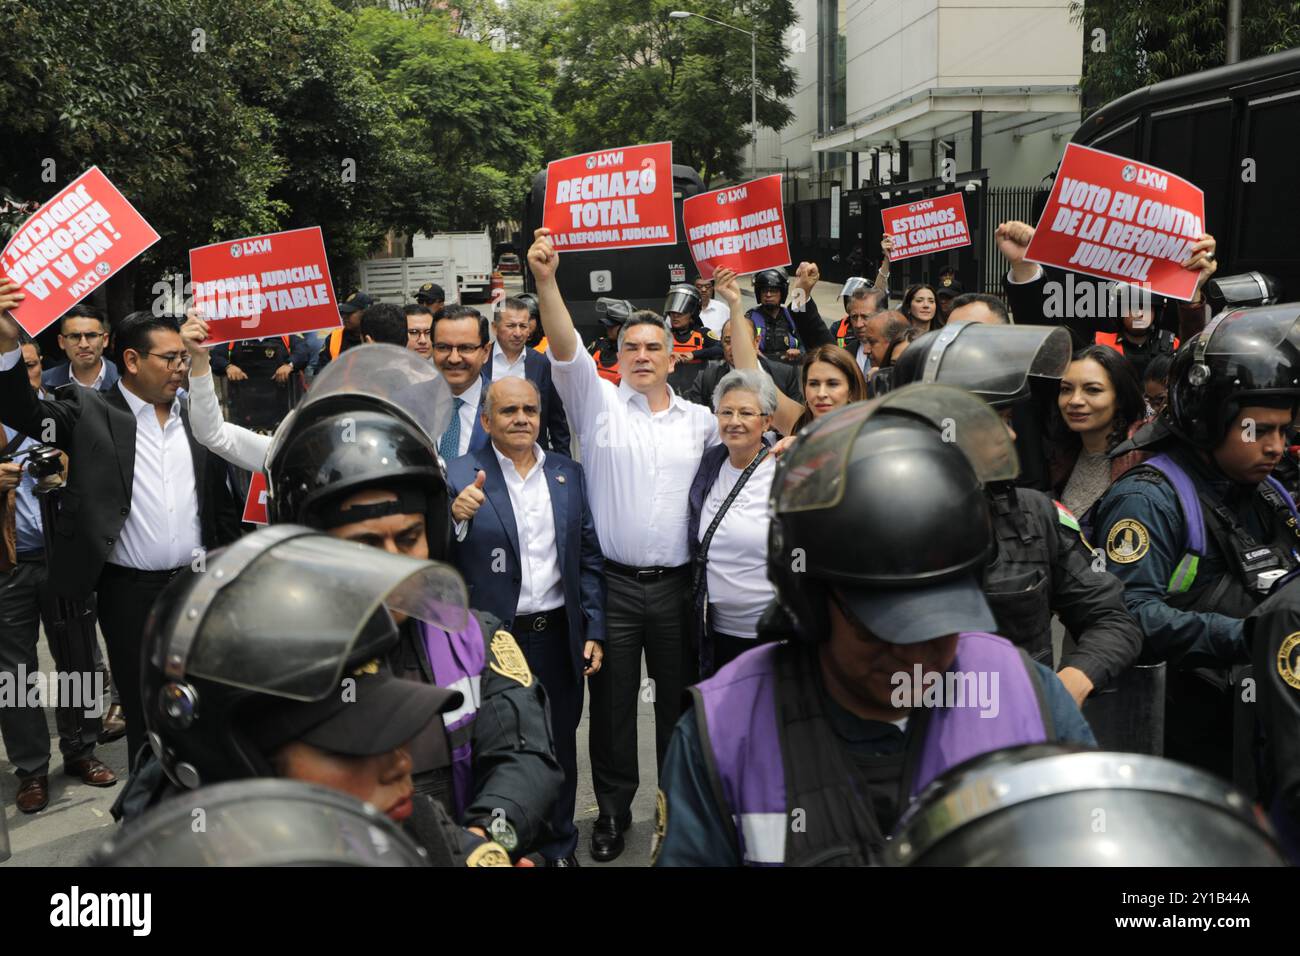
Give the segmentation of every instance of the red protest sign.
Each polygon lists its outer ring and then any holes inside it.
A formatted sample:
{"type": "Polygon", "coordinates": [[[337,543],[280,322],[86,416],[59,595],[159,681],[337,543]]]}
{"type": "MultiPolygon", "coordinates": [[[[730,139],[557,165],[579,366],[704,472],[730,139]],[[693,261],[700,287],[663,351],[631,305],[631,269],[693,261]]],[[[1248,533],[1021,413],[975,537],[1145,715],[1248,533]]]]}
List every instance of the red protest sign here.
{"type": "Polygon", "coordinates": [[[210,335],[206,345],[340,327],[341,321],[331,282],[322,233],[317,226],[207,245],[190,251],[190,263],[195,305],[209,322],[210,335]]]}
{"type": "Polygon", "coordinates": [[[741,274],[789,265],[791,260],[784,220],[780,173],[733,186],[699,194],[684,200],[682,209],[683,223],[695,264],[704,278],[711,278],[717,268],[729,268],[741,274]]]}
{"type": "Polygon", "coordinates": [[[25,292],[26,300],[11,312],[28,334],[36,335],[157,241],[160,237],[98,168],[93,166],[53,197],[19,228],[0,255],[0,269],[25,292]]]}
{"type": "Polygon", "coordinates": [[[242,522],[263,525],[269,524],[269,518],[267,504],[267,479],[265,473],[261,471],[254,471],[252,475],[242,517],[242,522]]]}
{"type": "Polygon", "coordinates": [[[1180,266],[1204,231],[1204,191],[1184,179],[1153,166],[1084,146],[1068,144],[1053,188],[1026,253],[1026,259],[1101,278],[1140,285],[1157,294],[1183,300],[1191,299],[1199,275],[1180,266]]]}
{"type": "Polygon", "coordinates": [[[941,252],[970,245],[971,241],[962,192],[957,192],[933,198],[883,209],[882,218],[885,234],[893,237],[894,247],[889,260],[896,261],[920,255],[941,252]]]}
{"type": "Polygon", "coordinates": [[[612,249],[673,244],[677,243],[672,176],[672,144],[668,142],[599,151],[556,160],[548,164],[543,226],[551,231],[551,242],[557,251],[612,249]]]}

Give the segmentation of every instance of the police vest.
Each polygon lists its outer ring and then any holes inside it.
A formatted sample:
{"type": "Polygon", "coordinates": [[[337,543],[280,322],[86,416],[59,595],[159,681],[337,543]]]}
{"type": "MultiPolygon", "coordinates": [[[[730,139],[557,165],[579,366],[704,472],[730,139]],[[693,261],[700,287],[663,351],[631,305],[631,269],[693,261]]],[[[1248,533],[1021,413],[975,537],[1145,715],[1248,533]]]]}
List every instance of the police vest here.
{"type": "Polygon", "coordinates": [[[849,316],[846,315],[841,321],[834,332],[837,344],[842,348],[846,348],[849,341],[856,338],[852,330],[849,316]]]}
{"type": "Polygon", "coordinates": [[[705,346],[705,339],[703,333],[697,329],[692,329],[684,339],[680,338],[678,332],[674,331],[672,335],[674,353],[685,354],[692,354],[705,346]]]}
{"type": "MultiPolygon", "coordinates": [[[[723,819],[735,822],[731,838],[746,866],[864,864],[877,860],[886,840],[858,790],[848,754],[842,749],[822,710],[822,693],[816,689],[817,648],[799,643],[764,644],[729,663],[714,676],[691,689],[702,747],[713,756],[708,769],[723,819]],[[803,827],[791,827],[797,811],[803,827]]],[[[951,672],[998,675],[998,712],[984,717],[978,705],[911,710],[912,741],[917,747],[901,791],[910,799],[949,768],[978,755],[1008,747],[1045,741],[1055,736],[1038,679],[1025,655],[1004,638],[982,633],[962,633],[951,672]]]]}
{"type": "Polygon", "coordinates": [[[253,370],[260,374],[263,370],[273,371],[291,360],[291,347],[289,336],[283,335],[276,338],[244,340],[232,344],[229,353],[230,362],[246,372],[253,370]]]}
{"type": "Polygon", "coordinates": [[[486,664],[486,649],[483,634],[476,616],[470,613],[465,629],[455,632],[446,632],[421,622],[420,627],[434,684],[441,688],[461,691],[464,703],[459,708],[442,715],[451,760],[453,815],[460,819],[474,792],[472,764],[472,741],[475,718],[481,703],[481,676],[486,664]]]}
{"type": "Polygon", "coordinates": [[[769,321],[760,308],[752,308],[746,315],[752,321],[759,335],[759,351],[765,355],[778,357],[783,360],[786,351],[792,348],[801,348],[793,318],[788,308],[781,306],[777,315],[772,321],[769,330],[769,321]]]}
{"type": "MultiPolygon", "coordinates": [[[[1166,329],[1156,330],[1155,354],[1171,355],[1178,349],[1180,344],[1179,339],[1166,329]]],[[[1095,344],[1107,346],[1117,351],[1122,355],[1124,351],[1124,343],[1117,333],[1107,333],[1097,332],[1094,340],[1095,344]]]]}
{"type": "Polygon", "coordinates": [[[588,351],[594,358],[598,374],[616,385],[622,380],[618,365],[617,344],[604,337],[591,343],[588,347],[588,351]]]}

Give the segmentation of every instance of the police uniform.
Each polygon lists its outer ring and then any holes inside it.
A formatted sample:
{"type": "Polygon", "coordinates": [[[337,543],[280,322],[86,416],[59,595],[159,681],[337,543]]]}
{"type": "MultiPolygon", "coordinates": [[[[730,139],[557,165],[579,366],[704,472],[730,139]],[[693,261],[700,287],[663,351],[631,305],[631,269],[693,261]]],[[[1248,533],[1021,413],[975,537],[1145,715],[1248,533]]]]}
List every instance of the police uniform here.
{"type": "Polygon", "coordinates": [[[723,358],[722,347],[715,333],[703,327],[698,319],[694,319],[687,329],[672,329],[672,340],[673,352],[679,356],[678,363],[668,377],[668,383],[678,395],[685,392],[704,367],[706,362],[723,358]]]}
{"type": "MultiPolygon", "coordinates": [[[[788,307],[781,305],[774,316],[768,316],[760,305],[752,308],[745,314],[759,332],[759,352],[774,361],[789,361],[785,353],[790,349],[802,349],[794,315],[788,307]]],[[[808,321],[820,321],[815,304],[810,298],[805,301],[805,312],[808,321]]]]}
{"type": "Polygon", "coordinates": [[[232,422],[255,431],[269,431],[274,429],[296,403],[301,393],[301,375],[311,357],[305,338],[299,334],[238,341],[229,345],[215,347],[213,354],[213,368],[219,374],[224,374],[227,365],[234,365],[246,374],[248,379],[232,383],[230,390],[230,417],[232,422]],[[273,377],[277,370],[288,363],[293,372],[285,383],[276,382],[273,377]]]}
{"type": "Polygon", "coordinates": [[[1293,864],[1300,863],[1300,580],[1293,579],[1281,587],[1254,611],[1246,623],[1246,632],[1252,651],[1253,671],[1256,682],[1257,801],[1266,809],[1293,864]]]}
{"type": "Polygon", "coordinates": [[[595,360],[598,374],[617,386],[621,380],[621,375],[618,364],[618,348],[616,340],[601,336],[590,343],[587,347],[588,352],[592,355],[595,360]]]}
{"type": "Polygon", "coordinates": [[[1094,340],[1095,344],[1104,345],[1116,350],[1126,358],[1134,368],[1139,382],[1143,382],[1146,369],[1152,359],[1158,355],[1170,357],[1176,352],[1180,344],[1178,337],[1172,332],[1166,329],[1153,329],[1144,341],[1139,343],[1127,338],[1123,332],[1097,332],[1094,340]]]}

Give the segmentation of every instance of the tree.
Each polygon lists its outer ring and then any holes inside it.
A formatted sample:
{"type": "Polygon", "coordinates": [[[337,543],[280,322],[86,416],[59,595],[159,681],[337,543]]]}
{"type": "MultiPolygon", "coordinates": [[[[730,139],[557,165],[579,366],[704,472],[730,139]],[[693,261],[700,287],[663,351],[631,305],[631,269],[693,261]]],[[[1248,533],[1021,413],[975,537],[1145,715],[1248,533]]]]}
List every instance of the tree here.
{"type": "MultiPolygon", "coordinates": [[[[1082,85],[1087,103],[1093,110],[1135,89],[1168,79],[1224,65],[1226,52],[1226,0],[1090,0],[1071,3],[1071,18],[1083,25],[1085,49],[1082,85]]],[[[1300,3],[1295,0],[1250,0],[1242,4],[1241,54],[1243,59],[1274,53],[1300,45],[1300,3]]]]}

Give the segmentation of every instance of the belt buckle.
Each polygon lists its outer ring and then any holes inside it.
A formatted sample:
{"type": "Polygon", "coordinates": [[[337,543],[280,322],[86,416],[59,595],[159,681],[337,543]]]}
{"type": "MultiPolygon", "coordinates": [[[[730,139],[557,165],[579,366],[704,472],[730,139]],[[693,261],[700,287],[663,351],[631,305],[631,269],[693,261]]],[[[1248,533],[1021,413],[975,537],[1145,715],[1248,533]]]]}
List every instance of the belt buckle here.
{"type": "Polygon", "coordinates": [[[547,619],[545,615],[539,615],[534,618],[531,629],[535,632],[545,631],[547,627],[547,619]]]}
{"type": "Polygon", "coordinates": [[[635,579],[639,582],[652,581],[658,579],[662,572],[655,570],[637,570],[635,579]]]}

